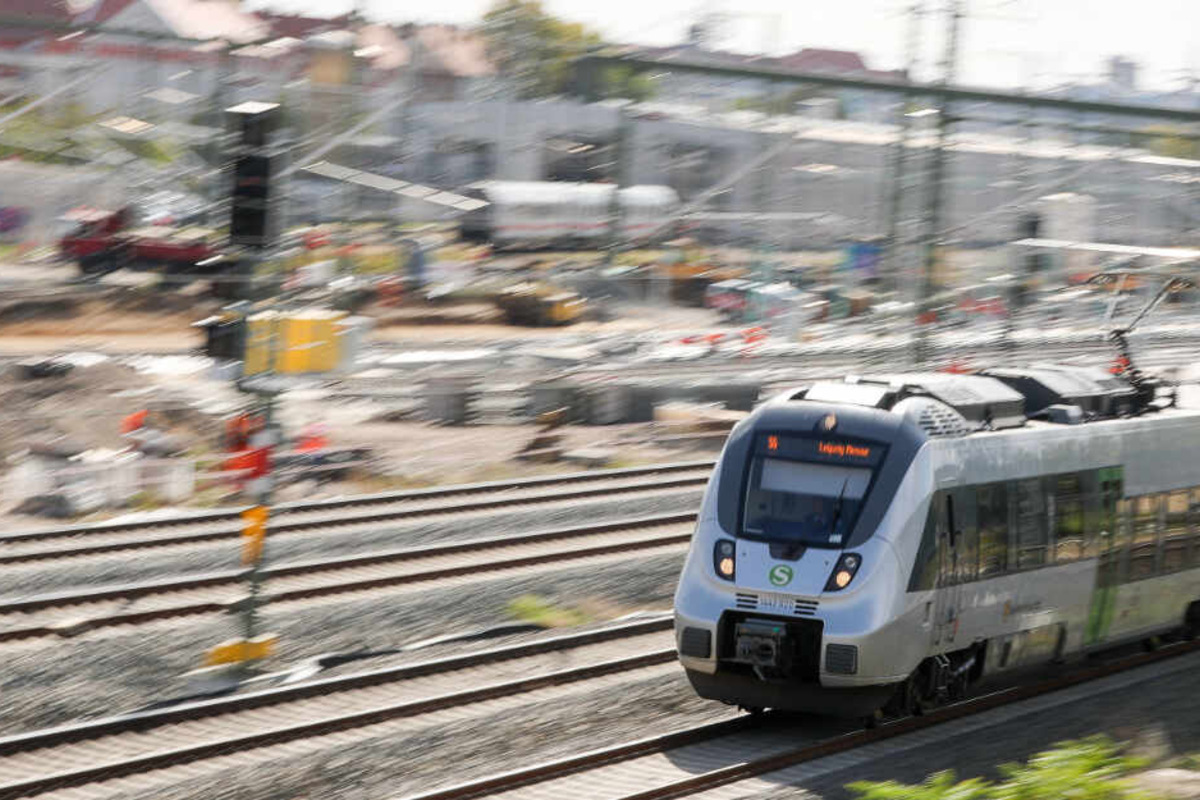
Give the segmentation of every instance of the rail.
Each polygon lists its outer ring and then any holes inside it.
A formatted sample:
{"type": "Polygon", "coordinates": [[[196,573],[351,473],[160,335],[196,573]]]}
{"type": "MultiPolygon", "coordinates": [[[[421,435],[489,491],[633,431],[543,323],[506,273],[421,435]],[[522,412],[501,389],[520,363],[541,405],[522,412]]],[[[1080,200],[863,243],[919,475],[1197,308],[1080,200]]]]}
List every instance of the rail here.
{"type": "MultiPolygon", "coordinates": [[[[657,465],[570,473],[505,481],[495,481],[358,495],[329,499],[280,503],[271,508],[275,516],[363,507],[392,503],[432,500],[468,495],[510,491],[693,471],[713,468],[713,460],[695,460],[657,465]]],[[[156,519],[97,523],[18,531],[0,535],[0,563],[5,563],[3,548],[7,545],[23,542],[158,529],[166,527],[225,522],[239,523],[241,513],[248,507],[240,506],[156,519]]],[[[296,528],[311,526],[307,523],[296,528]]],[[[642,488],[655,488],[654,484],[642,488]]]]}
{"type": "MultiPolygon", "coordinates": [[[[620,800],[667,800],[694,794],[911,733],[982,712],[1172,658],[1200,651],[1200,641],[1173,645],[1151,653],[1123,657],[1097,666],[1077,669],[1065,674],[1026,685],[1006,688],[969,699],[917,716],[910,716],[870,728],[863,728],[799,746],[788,746],[767,756],[742,760],[728,757],[727,748],[707,747],[709,763],[720,760],[737,762],[695,773],[681,768],[667,767],[676,776],[659,785],[622,796],[620,800]]],[[[642,739],[404,797],[403,800],[468,800],[575,775],[696,744],[715,741],[754,729],[758,721],[747,716],[738,719],[698,726],[658,736],[642,739]]],[[[703,756],[686,760],[690,769],[705,761],[703,756]]],[[[564,791],[556,797],[589,796],[564,791]]],[[[769,713],[764,720],[777,716],[769,713]]]]}
{"type": "MultiPolygon", "coordinates": [[[[695,521],[694,512],[634,518],[507,537],[492,537],[423,547],[384,551],[274,566],[263,570],[263,577],[277,584],[264,598],[270,603],[305,600],[342,594],[555,563],[684,544],[690,540],[690,530],[677,530],[695,521]],[[601,543],[577,547],[562,546],[564,542],[607,536],[601,543]],[[328,576],[329,580],[313,581],[312,576],[328,576]],[[433,562],[422,569],[421,562],[433,562]]],[[[74,636],[87,630],[226,611],[240,603],[240,597],[230,600],[225,588],[241,584],[244,574],[240,569],[186,577],[65,592],[0,601],[0,614],[19,624],[0,631],[0,642],[56,635],[74,636]],[[147,608],[130,610],[129,605],[141,600],[168,597],[181,594],[182,602],[163,604],[161,600],[147,608]],[[61,611],[53,617],[20,624],[22,617],[61,611]],[[88,614],[87,607],[108,602],[120,607],[88,614]]]]}
{"type": "Polygon", "coordinates": [[[66,788],[210,758],[228,753],[359,728],[383,722],[669,663],[675,659],[674,647],[663,647],[657,635],[669,631],[673,623],[666,616],[606,628],[378,670],[68,725],[0,738],[0,800],[66,788]],[[417,696],[381,703],[348,704],[345,699],[354,693],[431,676],[451,676],[467,669],[618,641],[631,642],[628,655],[604,660],[582,659],[587,665],[472,686],[429,696],[417,696]],[[296,720],[293,704],[304,701],[324,702],[322,717],[296,720]],[[20,756],[37,751],[45,754],[74,745],[81,751],[62,758],[39,758],[33,767],[20,756]],[[112,738],[129,737],[119,757],[113,759],[112,738]],[[215,735],[213,720],[231,717],[215,735]],[[199,720],[204,725],[189,732],[180,729],[199,720]],[[262,709],[279,708],[276,717],[265,716],[262,709]],[[239,713],[255,710],[256,717],[239,719],[239,713]],[[164,742],[146,733],[163,730],[164,742]],[[55,773],[57,764],[73,765],[55,773]],[[640,645],[638,638],[657,637],[640,645]]]}

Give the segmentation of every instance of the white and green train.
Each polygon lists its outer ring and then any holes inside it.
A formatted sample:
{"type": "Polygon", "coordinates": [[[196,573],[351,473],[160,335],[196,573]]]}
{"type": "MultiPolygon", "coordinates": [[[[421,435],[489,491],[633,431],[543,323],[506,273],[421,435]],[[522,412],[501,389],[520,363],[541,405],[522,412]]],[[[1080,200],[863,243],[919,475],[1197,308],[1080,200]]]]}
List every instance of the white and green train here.
{"type": "Polygon", "coordinates": [[[961,695],[971,683],[997,674],[1173,632],[1200,631],[1200,412],[1176,408],[1173,395],[1158,397],[1096,368],[1043,367],[959,375],[934,373],[820,384],[774,398],[734,429],[711,478],[674,604],[680,660],[699,695],[752,709],[777,708],[860,716],[887,707],[903,712],[961,695]]]}

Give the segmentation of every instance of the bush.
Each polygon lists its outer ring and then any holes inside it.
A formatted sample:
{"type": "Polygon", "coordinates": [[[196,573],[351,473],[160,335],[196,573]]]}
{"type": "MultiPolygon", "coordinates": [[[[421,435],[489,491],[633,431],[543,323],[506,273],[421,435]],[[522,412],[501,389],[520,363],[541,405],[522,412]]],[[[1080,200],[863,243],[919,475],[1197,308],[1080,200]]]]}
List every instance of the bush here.
{"type": "Polygon", "coordinates": [[[1126,776],[1145,765],[1143,761],[1122,755],[1120,748],[1104,736],[1094,736],[1086,739],[1059,743],[1050,750],[1033,756],[1026,765],[1008,764],[999,767],[1005,780],[995,783],[976,778],[957,783],[954,771],[937,772],[917,787],[893,782],[858,782],[847,786],[862,800],[1023,800],[1148,800],[1154,796],[1135,789],[1126,776]]]}

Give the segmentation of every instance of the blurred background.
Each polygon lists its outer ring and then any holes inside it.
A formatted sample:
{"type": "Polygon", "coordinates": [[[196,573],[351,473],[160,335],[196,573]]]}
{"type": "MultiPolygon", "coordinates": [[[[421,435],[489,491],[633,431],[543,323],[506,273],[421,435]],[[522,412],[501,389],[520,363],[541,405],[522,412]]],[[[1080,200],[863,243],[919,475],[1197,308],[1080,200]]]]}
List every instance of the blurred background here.
{"type": "MultiPolygon", "coordinates": [[[[1161,376],[1171,405],[1195,405],[1200,341],[1200,4],[1192,0],[851,0],[839,3],[772,0],[441,0],[0,0],[0,652],[0,797],[463,797],[448,786],[518,768],[586,754],[604,769],[633,754],[654,763],[537,796],[590,798],[692,776],[807,743],[824,746],[877,721],[778,720],[699,700],[678,665],[670,609],[705,486],[731,428],[779,391],[849,374],[956,372],[1048,362],[1095,367],[1087,382],[1153,396],[1161,376]],[[674,747],[678,733],[716,761],[674,747]],[[611,765],[599,749],[630,742],[611,765]]],[[[814,789],[826,797],[1063,797],[1090,776],[1101,793],[1151,762],[1200,797],[1200,670],[1182,658],[985,721],[965,719],[914,745],[841,754],[814,789]],[[1148,758],[1129,761],[1104,739],[1072,743],[1005,778],[1049,787],[1043,794],[844,786],[857,779],[919,781],[936,768],[978,774],[1099,731],[1148,758]]],[[[1120,625],[1142,624],[1200,560],[1200,493],[1140,497],[1131,525],[1136,578],[1180,570],[1155,596],[1132,581],[1120,625]]],[[[1032,579],[988,600],[999,615],[1037,621],[991,652],[1059,656],[1032,579]]],[[[1081,491],[1061,482],[1045,508],[1081,527],[1081,491]]],[[[792,776],[722,795],[776,798],[800,780],[792,776]]],[[[1096,631],[1116,609],[1107,571],[1097,584],[1096,631]]],[[[817,601],[772,594],[776,607],[811,615],[817,601]]],[[[1146,661],[1175,653],[1147,626],[1146,661]]],[[[1152,480],[1188,462],[1177,443],[1152,480]]]]}
{"type": "MultiPolygon", "coordinates": [[[[1200,244],[1200,94],[1194,7],[1163,0],[1139,15],[1072,2],[1048,10],[1030,2],[858,3],[840,9],[672,2],[653,9],[509,0],[407,10],[389,3],[245,3],[223,0],[5,0],[0,12],[0,352],[7,363],[4,501],[9,511],[75,516],[219,502],[252,492],[255,430],[276,450],[278,491],[303,495],[524,474],[571,464],[616,466],[663,459],[664,449],[713,451],[732,422],[775,389],[824,375],[902,366],[948,370],[1050,357],[1108,364],[1105,331],[1159,288],[1156,277],[1088,281],[1101,270],[1185,271],[1200,244]]],[[[1181,281],[1131,337],[1152,365],[1183,369],[1194,340],[1194,287],[1181,281]]]]}

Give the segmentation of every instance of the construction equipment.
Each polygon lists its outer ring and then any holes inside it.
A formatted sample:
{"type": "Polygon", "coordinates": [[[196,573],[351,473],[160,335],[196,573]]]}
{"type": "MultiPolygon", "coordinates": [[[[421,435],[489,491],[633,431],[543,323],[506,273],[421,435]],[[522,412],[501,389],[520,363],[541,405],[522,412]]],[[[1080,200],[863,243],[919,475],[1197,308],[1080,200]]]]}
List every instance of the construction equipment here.
{"type": "Polygon", "coordinates": [[[509,324],[538,327],[567,325],[578,321],[584,313],[586,301],[575,292],[567,291],[543,283],[529,282],[506,287],[495,296],[495,303],[509,324]]]}
{"type": "Polygon", "coordinates": [[[65,215],[64,220],[74,226],[59,242],[59,249],[64,258],[76,261],[83,275],[102,274],[120,269],[162,269],[171,274],[195,274],[219,271],[229,267],[229,261],[213,261],[221,251],[213,231],[201,228],[175,228],[163,226],[134,227],[134,212],[127,207],[114,211],[84,208],[75,210],[65,215]],[[213,264],[213,270],[204,268],[213,264]]]}

